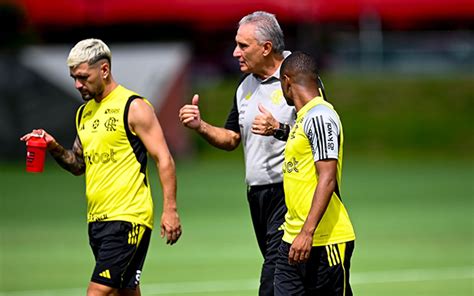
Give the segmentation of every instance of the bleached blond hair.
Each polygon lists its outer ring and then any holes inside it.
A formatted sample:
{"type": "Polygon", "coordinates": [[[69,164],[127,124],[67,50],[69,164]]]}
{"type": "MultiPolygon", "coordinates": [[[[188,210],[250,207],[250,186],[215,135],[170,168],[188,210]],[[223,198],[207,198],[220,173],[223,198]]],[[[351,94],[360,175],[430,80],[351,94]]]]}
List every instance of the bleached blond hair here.
{"type": "Polygon", "coordinates": [[[110,65],[112,56],[109,48],[102,40],[98,39],[90,38],[91,39],[86,39],[79,42],[72,48],[68,56],[67,61],[67,65],[72,68],[73,68],[83,63],[88,63],[88,65],[92,65],[102,59],[107,59],[110,65]]]}

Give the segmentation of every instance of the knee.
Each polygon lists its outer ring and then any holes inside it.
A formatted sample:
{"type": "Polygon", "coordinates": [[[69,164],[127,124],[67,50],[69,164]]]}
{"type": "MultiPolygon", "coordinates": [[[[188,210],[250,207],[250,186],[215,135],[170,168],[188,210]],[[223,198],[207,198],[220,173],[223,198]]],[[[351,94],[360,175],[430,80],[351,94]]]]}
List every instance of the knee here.
{"type": "Polygon", "coordinates": [[[103,285],[91,282],[88,287],[87,292],[87,296],[117,296],[117,290],[113,288],[103,285]]]}

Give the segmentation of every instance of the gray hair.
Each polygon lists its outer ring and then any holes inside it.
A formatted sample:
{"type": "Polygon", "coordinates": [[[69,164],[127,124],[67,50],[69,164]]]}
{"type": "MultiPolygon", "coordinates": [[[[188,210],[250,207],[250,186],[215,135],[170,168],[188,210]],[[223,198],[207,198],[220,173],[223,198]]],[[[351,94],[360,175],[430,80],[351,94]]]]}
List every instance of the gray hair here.
{"type": "Polygon", "coordinates": [[[239,22],[239,27],[245,24],[251,23],[255,25],[255,31],[257,42],[262,43],[268,41],[272,42],[273,47],[273,51],[280,54],[284,52],[285,47],[284,42],[284,36],[279,24],[274,14],[262,11],[257,11],[243,17],[239,22]]]}
{"type": "Polygon", "coordinates": [[[67,59],[67,65],[70,67],[75,67],[83,63],[88,63],[88,65],[92,65],[102,59],[107,59],[111,64],[111,52],[109,48],[102,40],[96,39],[90,38],[92,39],[86,39],[79,42],[72,48],[67,59]]]}

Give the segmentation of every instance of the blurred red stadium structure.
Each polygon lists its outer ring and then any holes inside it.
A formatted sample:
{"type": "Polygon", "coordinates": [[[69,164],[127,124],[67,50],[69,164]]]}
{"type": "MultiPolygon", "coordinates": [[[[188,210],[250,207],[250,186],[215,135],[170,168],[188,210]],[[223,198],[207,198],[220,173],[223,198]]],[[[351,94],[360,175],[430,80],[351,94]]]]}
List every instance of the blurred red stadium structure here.
{"type": "Polygon", "coordinates": [[[328,1],[320,0],[199,0],[179,0],[167,1],[145,0],[49,0],[42,1],[32,0],[17,0],[22,7],[30,24],[36,27],[61,25],[62,26],[112,25],[121,23],[166,22],[177,22],[188,23],[201,30],[209,30],[232,26],[244,15],[255,10],[265,10],[276,14],[281,21],[289,23],[300,23],[323,22],[356,21],[366,13],[376,13],[387,26],[397,28],[408,28],[416,26],[420,22],[438,22],[461,21],[473,22],[474,16],[474,0],[332,0],[328,1]]]}
{"type": "MultiPolygon", "coordinates": [[[[75,110],[76,101],[63,99],[71,96],[42,76],[49,74],[43,68],[30,70],[32,63],[23,61],[25,50],[32,46],[69,46],[81,38],[102,38],[114,46],[125,45],[180,43],[188,47],[189,57],[177,59],[186,62],[175,69],[176,73],[165,88],[155,83],[156,92],[151,95],[162,100],[157,111],[165,130],[172,150],[187,156],[189,146],[184,131],[175,114],[183,100],[189,100],[187,87],[191,76],[193,83],[207,82],[238,70],[232,58],[234,32],[241,17],[254,11],[263,10],[276,14],[285,32],[285,42],[289,49],[296,48],[310,52],[316,56],[321,69],[337,69],[341,71],[399,71],[404,73],[462,71],[472,73],[473,65],[474,0],[170,0],[0,0],[0,50],[6,49],[0,59],[0,70],[9,71],[1,74],[3,79],[0,90],[4,97],[0,102],[0,131],[4,137],[0,141],[0,156],[15,155],[24,150],[17,139],[18,135],[39,122],[28,114],[30,104],[46,104],[56,107],[41,115],[45,127],[56,128],[60,137],[71,142],[68,124],[73,116],[63,110],[75,110]]],[[[169,68],[156,67],[158,74],[162,69],[168,77],[169,68]]]]}

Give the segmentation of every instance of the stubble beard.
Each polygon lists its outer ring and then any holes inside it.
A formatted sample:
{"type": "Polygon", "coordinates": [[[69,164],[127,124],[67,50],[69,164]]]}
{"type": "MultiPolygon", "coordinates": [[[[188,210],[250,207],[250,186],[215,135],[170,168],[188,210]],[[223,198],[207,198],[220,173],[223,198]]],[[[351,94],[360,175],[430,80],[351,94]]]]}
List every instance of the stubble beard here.
{"type": "Polygon", "coordinates": [[[81,92],[81,95],[84,101],[86,101],[86,102],[96,98],[102,95],[104,91],[105,88],[101,87],[102,88],[95,92],[91,92],[87,90],[85,93],[81,92]]]}
{"type": "Polygon", "coordinates": [[[87,102],[88,101],[89,101],[94,98],[94,95],[88,91],[84,92],[86,93],[80,92],[80,93],[83,100],[87,102]]]}

